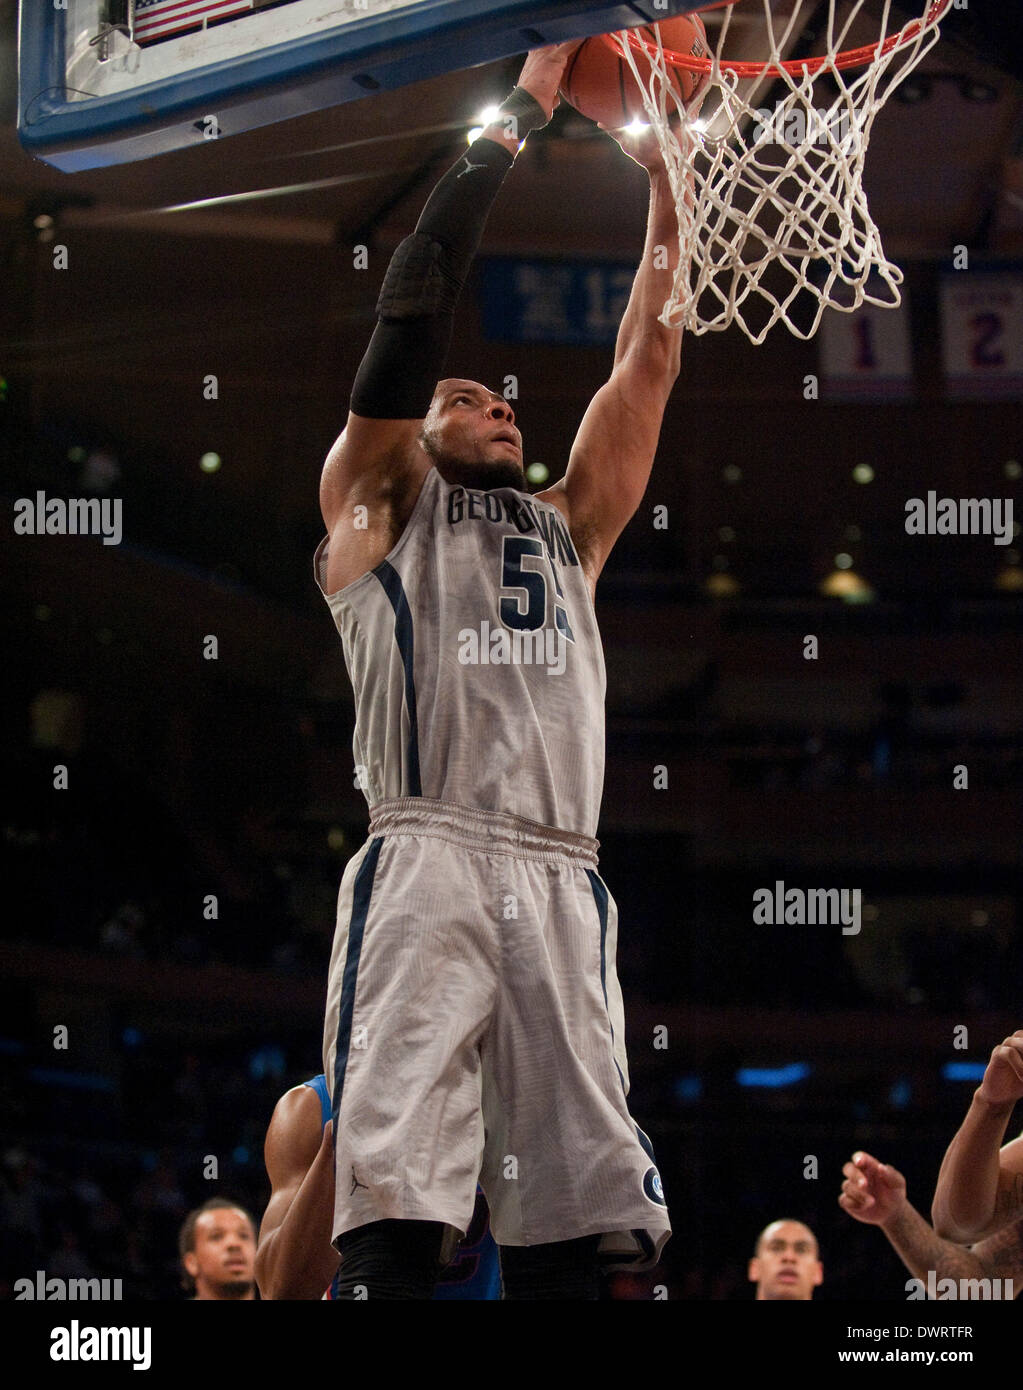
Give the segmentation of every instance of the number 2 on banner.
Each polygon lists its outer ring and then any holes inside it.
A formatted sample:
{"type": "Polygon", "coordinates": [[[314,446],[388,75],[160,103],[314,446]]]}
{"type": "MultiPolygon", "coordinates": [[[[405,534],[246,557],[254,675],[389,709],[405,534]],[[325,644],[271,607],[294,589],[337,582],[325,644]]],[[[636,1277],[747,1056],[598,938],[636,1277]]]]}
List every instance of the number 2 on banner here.
{"type": "Polygon", "coordinates": [[[982,369],[992,367],[1004,367],[1006,359],[1004,351],[995,345],[1002,336],[1004,329],[1004,322],[997,312],[986,312],[974,315],[970,322],[970,326],[975,335],[971,344],[970,354],[972,366],[982,369]]]}
{"type": "Polygon", "coordinates": [[[1023,394],[1023,275],[1014,269],[970,274],[949,273],[943,278],[941,292],[943,355],[947,389],[952,399],[1019,399],[1023,394]]]}

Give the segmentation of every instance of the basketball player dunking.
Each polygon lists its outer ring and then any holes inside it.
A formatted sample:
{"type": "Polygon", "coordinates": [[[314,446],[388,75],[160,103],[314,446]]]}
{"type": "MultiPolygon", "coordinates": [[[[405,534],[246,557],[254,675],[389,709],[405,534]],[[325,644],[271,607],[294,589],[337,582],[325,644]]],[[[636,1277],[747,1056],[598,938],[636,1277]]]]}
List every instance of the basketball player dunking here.
{"type": "Polygon", "coordinates": [[[657,323],[679,246],[675,204],[654,144],[626,149],[651,175],[646,247],[620,328],[612,373],[584,414],[562,481],[532,498],[526,490],[520,434],[506,399],[473,380],[440,379],[452,334],[454,309],[493,203],[526,134],[549,121],[571,44],[532,53],[499,116],[438,183],[415,229],[391,259],[378,300],[378,322],[354,383],[347,426],[326,459],[319,496],[327,534],[315,553],[315,575],[339,629],[356,700],[355,760],[370,808],[369,838],[343,874],[330,974],[323,1054],[337,1144],[333,1240],[343,1256],[337,1297],[430,1298],[445,1226],[467,1230],[479,1181],[488,1199],[506,1299],[596,1299],[598,1262],[654,1264],[670,1228],[650,1142],[629,1116],[621,991],[615,972],[617,908],[597,872],[596,830],[603,780],[605,671],[593,605],[596,582],[612,546],[644,496],[667,399],[679,370],[681,334],[657,323]]]}

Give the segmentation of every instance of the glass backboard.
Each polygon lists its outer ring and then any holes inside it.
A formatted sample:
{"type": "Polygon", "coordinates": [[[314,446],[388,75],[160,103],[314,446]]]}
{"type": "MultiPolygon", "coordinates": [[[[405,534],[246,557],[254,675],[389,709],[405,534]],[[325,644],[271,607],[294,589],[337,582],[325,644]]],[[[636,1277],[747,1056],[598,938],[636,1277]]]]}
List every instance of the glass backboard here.
{"type": "Polygon", "coordinates": [[[22,0],[19,17],[19,134],[25,149],[61,169],[72,171],[135,160],[236,133],[552,43],[648,23],[701,7],[707,0],[630,0],[630,4],[588,0],[22,0]]]}

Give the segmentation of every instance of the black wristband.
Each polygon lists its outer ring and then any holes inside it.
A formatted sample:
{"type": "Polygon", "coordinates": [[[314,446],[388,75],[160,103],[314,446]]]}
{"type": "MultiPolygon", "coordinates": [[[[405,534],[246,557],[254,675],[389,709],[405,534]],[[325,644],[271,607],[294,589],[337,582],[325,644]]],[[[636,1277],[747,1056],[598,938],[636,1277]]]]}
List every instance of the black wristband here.
{"type": "MultiPolygon", "coordinates": [[[[501,114],[513,117],[517,124],[516,134],[511,138],[523,138],[533,130],[545,127],[551,119],[537,100],[521,86],[516,86],[500,105],[501,114]]],[[[499,117],[491,124],[499,124],[499,117]]]]}

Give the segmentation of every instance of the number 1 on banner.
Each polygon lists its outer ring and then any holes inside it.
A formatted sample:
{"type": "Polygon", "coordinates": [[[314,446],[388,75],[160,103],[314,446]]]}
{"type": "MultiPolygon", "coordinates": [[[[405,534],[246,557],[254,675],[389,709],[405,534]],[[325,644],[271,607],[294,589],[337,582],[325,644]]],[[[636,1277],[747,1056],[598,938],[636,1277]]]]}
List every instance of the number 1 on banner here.
{"type": "Polygon", "coordinates": [[[913,393],[913,371],[907,298],[903,290],[903,303],[900,309],[881,308],[866,303],[853,313],[827,312],[823,318],[819,342],[823,395],[828,399],[905,399],[913,393]]]}

